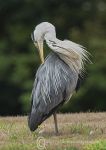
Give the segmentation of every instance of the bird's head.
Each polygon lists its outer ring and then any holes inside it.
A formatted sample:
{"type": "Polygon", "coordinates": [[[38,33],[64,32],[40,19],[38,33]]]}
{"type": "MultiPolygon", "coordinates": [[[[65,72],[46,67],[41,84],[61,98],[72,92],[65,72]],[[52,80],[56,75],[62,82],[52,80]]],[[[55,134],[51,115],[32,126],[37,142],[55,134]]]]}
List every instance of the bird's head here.
{"type": "Polygon", "coordinates": [[[34,43],[35,47],[37,47],[37,48],[39,52],[40,58],[42,63],[44,63],[44,59],[43,48],[43,44],[44,38],[46,34],[51,32],[54,33],[55,33],[55,28],[51,23],[45,22],[44,22],[40,23],[40,24],[36,26],[34,31],[31,35],[31,37],[34,43]]]}

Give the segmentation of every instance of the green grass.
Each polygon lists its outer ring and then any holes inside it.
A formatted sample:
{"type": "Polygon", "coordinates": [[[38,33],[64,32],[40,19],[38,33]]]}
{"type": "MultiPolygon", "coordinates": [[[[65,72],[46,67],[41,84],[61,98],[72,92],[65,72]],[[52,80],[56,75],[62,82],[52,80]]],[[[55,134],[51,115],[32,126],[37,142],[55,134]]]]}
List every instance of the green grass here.
{"type": "Polygon", "coordinates": [[[50,118],[46,121],[34,132],[30,132],[30,131],[27,124],[27,117],[0,117],[0,150],[43,150],[41,149],[50,150],[106,150],[106,117],[106,113],[82,113],[76,114],[78,113],[74,114],[66,114],[62,115],[62,114],[58,115],[59,130],[60,134],[57,136],[55,135],[54,130],[53,118],[52,117],[50,118]]]}
{"type": "Polygon", "coordinates": [[[86,145],[84,149],[87,150],[106,150],[106,140],[101,140],[99,141],[94,142],[96,143],[90,144],[88,144],[87,147],[86,145]]]}
{"type": "Polygon", "coordinates": [[[73,125],[70,127],[71,131],[72,134],[76,134],[89,135],[91,130],[92,130],[89,126],[85,125],[83,125],[82,123],[80,124],[73,125]]]}

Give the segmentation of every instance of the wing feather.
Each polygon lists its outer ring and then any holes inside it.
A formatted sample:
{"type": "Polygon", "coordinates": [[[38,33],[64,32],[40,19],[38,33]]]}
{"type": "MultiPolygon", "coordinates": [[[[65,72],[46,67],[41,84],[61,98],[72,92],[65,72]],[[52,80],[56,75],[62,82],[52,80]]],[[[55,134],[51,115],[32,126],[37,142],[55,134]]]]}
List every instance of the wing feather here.
{"type": "Polygon", "coordinates": [[[35,81],[34,86],[32,92],[32,106],[31,111],[29,117],[29,126],[32,131],[34,130],[47,118],[63,103],[70,97],[70,94],[72,94],[76,87],[78,76],[74,71],[70,69],[68,65],[66,65],[64,61],[60,59],[58,55],[56,53],[52,52],[47,59],[46,59],[44,64],[40,66],[40,67],[37,72],[35,81]]]}

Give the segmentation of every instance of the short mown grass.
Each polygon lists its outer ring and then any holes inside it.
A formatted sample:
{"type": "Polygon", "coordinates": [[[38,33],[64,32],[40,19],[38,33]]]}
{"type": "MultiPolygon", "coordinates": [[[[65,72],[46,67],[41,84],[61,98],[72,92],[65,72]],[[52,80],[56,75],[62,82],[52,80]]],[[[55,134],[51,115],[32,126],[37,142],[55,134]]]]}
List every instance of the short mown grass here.
{"type": "Polygon", "coordinates": [[[87,150],[106,150],[106,140],[101,140],[97,141],[94,143],[86,145],[84,149],[87,150]]]}
{"type": "Polygon", "coordinates": [[[89,135],[91,130],[92,130],[92,128],[86,125],[84,125],[81,123],[75,125],[73,124],[71,127],[70,125],[70,130],[72,134],[76,134],[89,135]]]}
{"type": "Polygon", "coordinates": [[[106,113],[81,113],[77,114],[59,114],[58,116],[59,132],[60,132],[58,136],[55,135],[53,118],[51,117],[46,121],[34,132],[30,132],[30,131],[27,124],[27,117],[0,117],[0,150],[52,150],[103,150],[101,149],[106,150],[106,140],[105,142],[106,136],[106,113]]]}

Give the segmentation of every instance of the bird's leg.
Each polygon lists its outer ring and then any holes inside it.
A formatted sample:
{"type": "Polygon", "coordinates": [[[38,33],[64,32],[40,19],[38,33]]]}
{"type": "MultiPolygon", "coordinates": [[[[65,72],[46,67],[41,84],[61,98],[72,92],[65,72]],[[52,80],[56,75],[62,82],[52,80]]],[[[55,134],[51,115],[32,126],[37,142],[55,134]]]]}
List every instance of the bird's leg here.
{"type": "Polygon", "coordinates": [[[56,111],[53,115],[54,117],[55,129],[56,134],[57,136],[59,132],[58,131],[57,118],[57,116],[56,111]]]}

